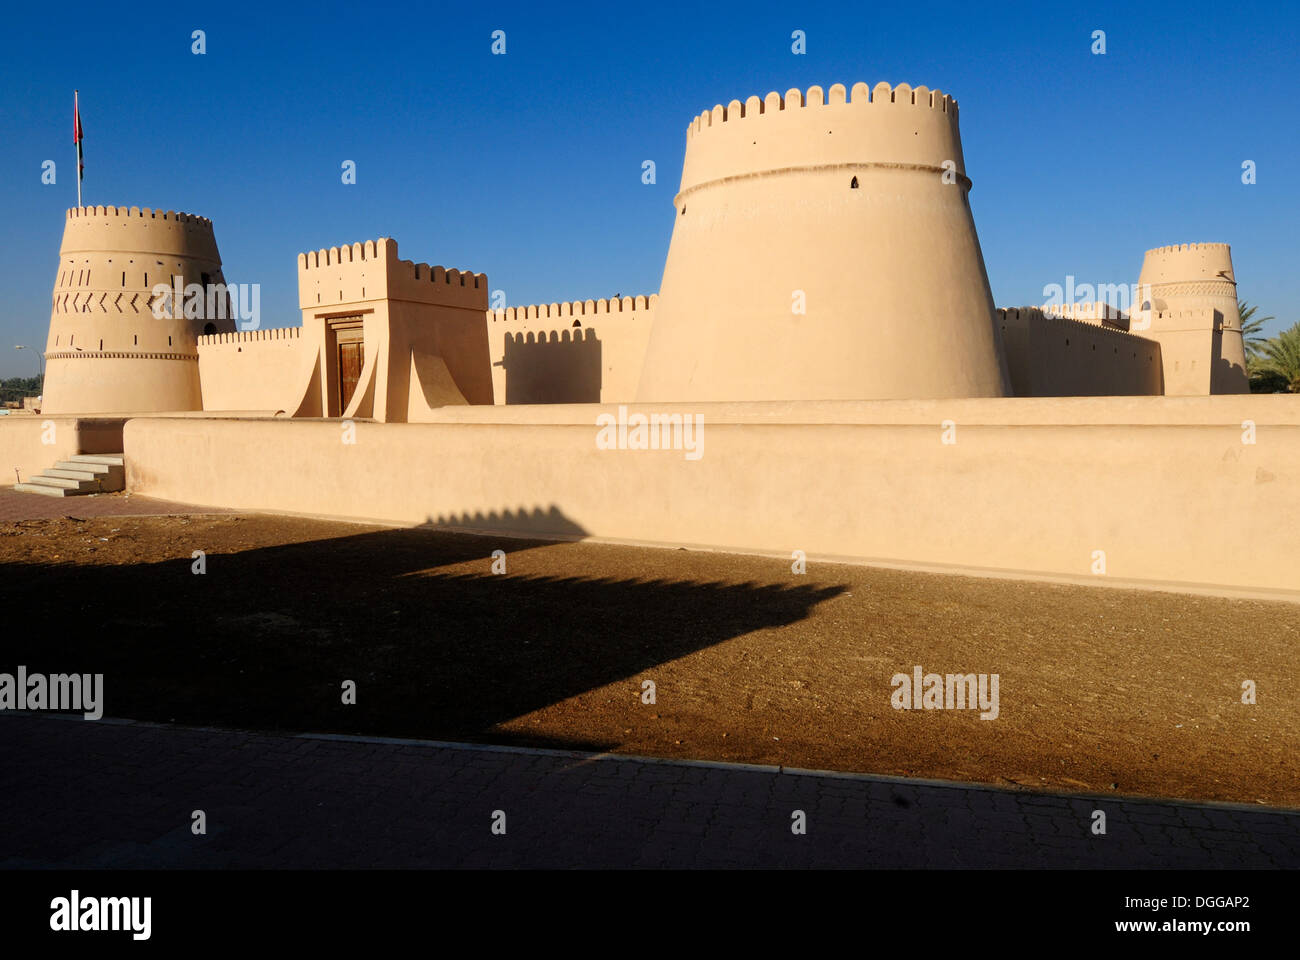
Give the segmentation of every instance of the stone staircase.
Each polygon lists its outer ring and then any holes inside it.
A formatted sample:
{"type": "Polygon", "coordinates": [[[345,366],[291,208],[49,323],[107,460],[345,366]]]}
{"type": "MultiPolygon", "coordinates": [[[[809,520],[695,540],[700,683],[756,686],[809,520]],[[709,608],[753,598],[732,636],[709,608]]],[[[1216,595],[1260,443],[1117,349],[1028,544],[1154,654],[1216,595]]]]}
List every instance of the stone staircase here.
{"type": "Polygon", "coordinates": [[[42,473],[14,486],[14,490],[58,497],[95,493],[120,491],[124,489],[124,459],[122,453],[110,454],[77,454],[59,462],[42,473]]]}

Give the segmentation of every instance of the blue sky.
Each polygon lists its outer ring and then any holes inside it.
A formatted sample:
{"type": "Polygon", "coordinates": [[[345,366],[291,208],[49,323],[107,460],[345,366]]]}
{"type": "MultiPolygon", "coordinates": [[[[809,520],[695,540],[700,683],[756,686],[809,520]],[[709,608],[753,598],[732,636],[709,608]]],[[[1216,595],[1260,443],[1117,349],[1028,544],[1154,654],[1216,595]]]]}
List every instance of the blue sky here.
{"type": "Polygon", "coordinates": [[[85,203],[179,209],[213,218],[228,281],[262,284],[262,326],[296,325],[296,253],[381,236],[396,237],[405,258],[485,272],[511,305],[656,292],[668,243],[688,120],[716,103],[816,84],[889,81],[940,88],[958,98],[972,206],[997,304],[1039,303],[1048,282],[1135,282],[1145,248],[1194,240],[1231,242],[1241,295],[1277,317],[1268,333],[1300,320],[1298,59],[1300,15],[1295,4],[802,4],[487,4],[389,7],[378,4],[251,4],[234,1],[188,13],[170,5],[16,5],[0,44],[0,224],[5,240],[0,266],[0,376],[32,375],[35,357],[12,344],[44,345],[64,210],[77,202],[71,126],[72,90],[80,88],[86,155],[85,203]],[[507,55],[491,55],[491,33],[506,31],[507,55]],[[58,163],[58,184],[41,184],[41,163],[58,163]],[[1107,53],[1093,56],[1091,33],[1106,30],[1107,53]],[[807,54],[790,52],[795,28],[807,33],[807,54]],[[344,160],[356,161],[357,184],[340,183],[344,160]],[[1258,183],[1241,184],[1244,160],[1256,162],[1258,183]],[[646,159],[657,162],[657,184],[640,182],[646,159]],[[190,53],[195,29],[206,31],[206,54],[190,53]]]}

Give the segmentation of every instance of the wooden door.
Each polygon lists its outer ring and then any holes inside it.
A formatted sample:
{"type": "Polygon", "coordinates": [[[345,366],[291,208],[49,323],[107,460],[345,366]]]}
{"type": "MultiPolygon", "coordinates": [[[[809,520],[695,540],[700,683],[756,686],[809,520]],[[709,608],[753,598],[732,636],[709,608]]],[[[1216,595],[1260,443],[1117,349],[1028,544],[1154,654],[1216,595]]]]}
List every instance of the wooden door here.
{"type": "Polygon", "coordinates": [[[364,347],[362,341],[338,342],[339,398],[339,415],[342,416],[346,411],[358,384],[364,361],[364,347]]]}

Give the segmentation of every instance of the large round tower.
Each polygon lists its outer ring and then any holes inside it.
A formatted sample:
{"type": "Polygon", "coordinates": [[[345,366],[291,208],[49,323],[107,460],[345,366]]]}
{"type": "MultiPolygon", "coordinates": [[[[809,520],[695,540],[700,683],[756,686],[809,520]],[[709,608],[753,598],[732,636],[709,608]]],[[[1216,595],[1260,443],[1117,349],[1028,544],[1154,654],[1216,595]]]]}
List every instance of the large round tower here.
{"type": "Polygon", "coordinates": [[[1139,278],[1140,307],[1134,319],[1133,331],[1160,342],[1164,362],[1165,395],[1197,395],[1250,392],[1234,271],[1228,243],[1191,243],[1147,250],[1139,278]]]}
{"type": "Polygon", "coordinates": [[[233,332],[236,328],[226,291],[211,220],[187,214],[136,208],[98,206],[73,208],[67,214],[53,298],[42,411],[46,413],[134,413],[201,409],[196,337],[204,333],[233,332]],[[181,291],[203,289],[201,299],[160,295],[160,285],[173,290],[179,281],[181,291]]]}
{"type": "Polygon", "coordinates": [[[703,113],[689,125],[681,189],[675,200],[676,218],[638,395],[640,401],[848,399],[1004,396],[1008,391],[993,319],[994,307],[969,204],[956,101],[936,90],[857,83],[849,93],[843,85],[770,94],[703,113]]]}

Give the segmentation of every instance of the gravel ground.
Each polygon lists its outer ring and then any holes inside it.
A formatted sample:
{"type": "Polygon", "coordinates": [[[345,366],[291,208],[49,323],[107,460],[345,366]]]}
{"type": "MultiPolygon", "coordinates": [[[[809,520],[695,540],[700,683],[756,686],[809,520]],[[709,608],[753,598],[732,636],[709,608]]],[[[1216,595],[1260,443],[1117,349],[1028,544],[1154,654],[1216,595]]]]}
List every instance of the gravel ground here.
{"type": "Polygon", "coordinates": [[[418,528],[401,530],[286,517],[220,515],[0,520],[0,594],[7,640],[0,671],[104,673],[107,716],[253,729],[333,732],[525,744],[982,782],[1063,791],[1110,792],[1300,807],[1300,608],[1292,604],[929,574],[848,565],[810,564],[805,575],[792,574],[788,560],[703,552],[484,538],[418,528]],[[919,665],[927,672],[999,675],[999,715],[985,722],[976,710],[894,710],[890,677],[919,665]],[[343,681],[356,682],[356,704],[341,703],[343,681]],[[506,573],[492,574],[494,549],[506,551],[506,573]],[[1258,703],[1242,704],[1244,681],[1254,681],[1258,703]],[[195,550],[205,551],[206,573],[192,573],[195,550]],[[654,703],[645,702],[644,681],[654,683],[654,703]]]}

